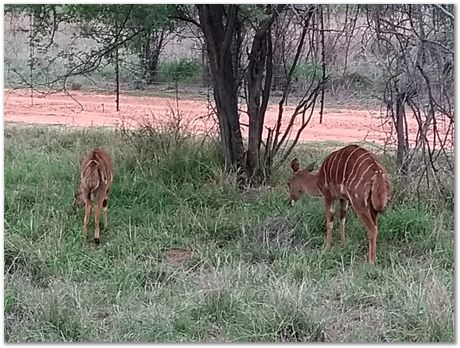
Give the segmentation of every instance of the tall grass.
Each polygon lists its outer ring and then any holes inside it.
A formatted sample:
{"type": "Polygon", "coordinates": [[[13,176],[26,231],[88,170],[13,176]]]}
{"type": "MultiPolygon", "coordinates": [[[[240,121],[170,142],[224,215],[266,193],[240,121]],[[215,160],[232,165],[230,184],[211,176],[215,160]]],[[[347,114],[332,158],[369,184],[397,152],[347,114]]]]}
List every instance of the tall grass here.
{"type": "MultiPolygon", "coordinates": [[[[391,205],[381,218],[376,267],[366,264],[367,247],[365,230],[352,211],[348,215],[346,228],[347,244],[343,248],[337,243],[329,252],[324,250],[324,209],[321,200],[303,199],[294,207],[287,207],[285,187],[288,169],[280,173],[275,187],[245,192],[237,191],[232,176],[222,172],[222,159],[215,141],[188,138],[180,145],[160,148],[171,134],[155,134],[155,139],[139,132],[134,143],[118,132],[100,129],[83,130],[5,125],[5,339],[9,342],[194,342],[198,341],[255,342],[453,342],[454,279],[453,264],[453,211],[437,209],[415,199],[391,205]],[[71,204],[78,177],[78,162],[81,155],[93,146],[103,146],[113,154],[116,171],[109,204],[109,230],[101,232],[101,246],[81,239],[83,211],[73,211],[71,204]]],[[[329,151],[326,145],[316,146],[319,158],[329,151]]],[[[300,146],[297,156],[308,159],[300,146]]]]}

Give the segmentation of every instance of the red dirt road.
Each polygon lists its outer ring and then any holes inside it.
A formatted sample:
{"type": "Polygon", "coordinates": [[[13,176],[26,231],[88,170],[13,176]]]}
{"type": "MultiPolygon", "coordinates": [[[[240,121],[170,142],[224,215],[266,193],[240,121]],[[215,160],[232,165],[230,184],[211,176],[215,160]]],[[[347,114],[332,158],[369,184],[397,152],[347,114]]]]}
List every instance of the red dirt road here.
{"type": "MultiPolygon", "coordinates": [[[[163,123],[172,120],[176,104],[175,99],[147,96],[136,96],[120,95],[120,112],[116,111],[114,95],[108,95],[77,91],[72,91],[69,96],[63,93],[50,94],[45,97],[35,93],[32,104],[30,90],[6,90],[4,92],[4,122],[38,123],[43,124],[57,124],[71,126],[118,126],[123,123],[131,127],[135,127],[147,120],[152,123],[159,122],[163,123]]],[[[319,125],[319,116],[316,112],[300,137],[301,141],[335,140],[335,141],[352,142],[365,140],[383,143],[391,131],[390,124],[384,125],[379,110],[326,109],[323,118],[323,123],[319,125]]],[[[206,101],[184,100],[179,99],[178,104],[183,123],[196,133],[216,131],[216,123],[207,107],[206,101]]],[[[266,116],[266,126],[274,126],[279,111],[276,105],[271,105],[268,110],[266,116]]],[[[414,138],[417,131],[417,124],[415,119],[408,119],[409,132],[414,138]]],[[[286,122],[294,107],[287,107],[285,111],[286,122]]],[[[242,123],[247,125],[247,115],[243,114],[242,123]]],[[[247,127],[242,126],[243,135],[247,135],[247,127]]]]}

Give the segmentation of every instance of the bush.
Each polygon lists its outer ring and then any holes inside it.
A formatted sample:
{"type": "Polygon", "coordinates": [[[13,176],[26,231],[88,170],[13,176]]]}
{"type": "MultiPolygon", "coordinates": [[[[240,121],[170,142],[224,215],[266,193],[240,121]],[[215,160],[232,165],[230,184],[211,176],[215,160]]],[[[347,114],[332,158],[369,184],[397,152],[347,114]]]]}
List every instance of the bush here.
{"type": "Polygon", "coordinates": [[[316,80],[320,79],[322,74],[321,70],[321,66],[318,63],[309,61],[304,61],[306,62],[299,62],[296,67],[293,74],[293,78],[299,80],[299,82],[308,82],[312,80],[312,79],[316,80]]]}
{"type": "Polygon", "coordinates": [[[161,82],[194,82],[198,80],[200,75],[201,69],[200,65],[196,60],[183,58],[182,59],[164,62],[159,64],[158,81],[161,82]]]}

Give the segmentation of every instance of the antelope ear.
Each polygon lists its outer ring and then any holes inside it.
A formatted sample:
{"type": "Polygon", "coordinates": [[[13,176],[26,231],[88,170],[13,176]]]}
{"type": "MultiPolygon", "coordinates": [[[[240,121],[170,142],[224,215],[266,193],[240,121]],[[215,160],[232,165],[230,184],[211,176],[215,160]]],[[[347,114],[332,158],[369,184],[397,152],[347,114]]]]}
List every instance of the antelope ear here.
{"type": "Polygon", "coordinates": [[[317,163],[316,159],[315,161],[309,164],[305,169],[308,173],[309,172],[313,171],[316,167],[316,161],[317,163]]]}
{"type": "Polygon", "coordinates": [[[291,168],[293,173],[295,173],[299,170],[300,166],[299,162],[297,158],[295,158],[291,160],[291,168]]]}

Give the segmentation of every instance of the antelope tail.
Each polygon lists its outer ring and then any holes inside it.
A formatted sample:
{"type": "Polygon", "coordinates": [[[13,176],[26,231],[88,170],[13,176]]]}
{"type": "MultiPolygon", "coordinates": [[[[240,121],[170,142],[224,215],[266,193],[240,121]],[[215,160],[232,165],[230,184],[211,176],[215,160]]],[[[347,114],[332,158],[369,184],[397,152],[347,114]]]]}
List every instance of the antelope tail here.
{"type": "Polygon", "coordinates": [[[82,179],[84,182],[86,187],[88,187],[94,190],[98,188],[100,184],[101,179],[101,175],[98,167],[99,167],[97,162],[93,160],[92,160],[87,163],[87,164],[84,169],[82,175],[82,179]]]}
{"type": "Polygon", "coordinates": [[[383,173],[379,172],[376,175],[373,181],[371,189],[371,204],[375,211],[379,212],[383,212],[390,198],[390,189],[389,184],[385,177],[383,173]]]}

